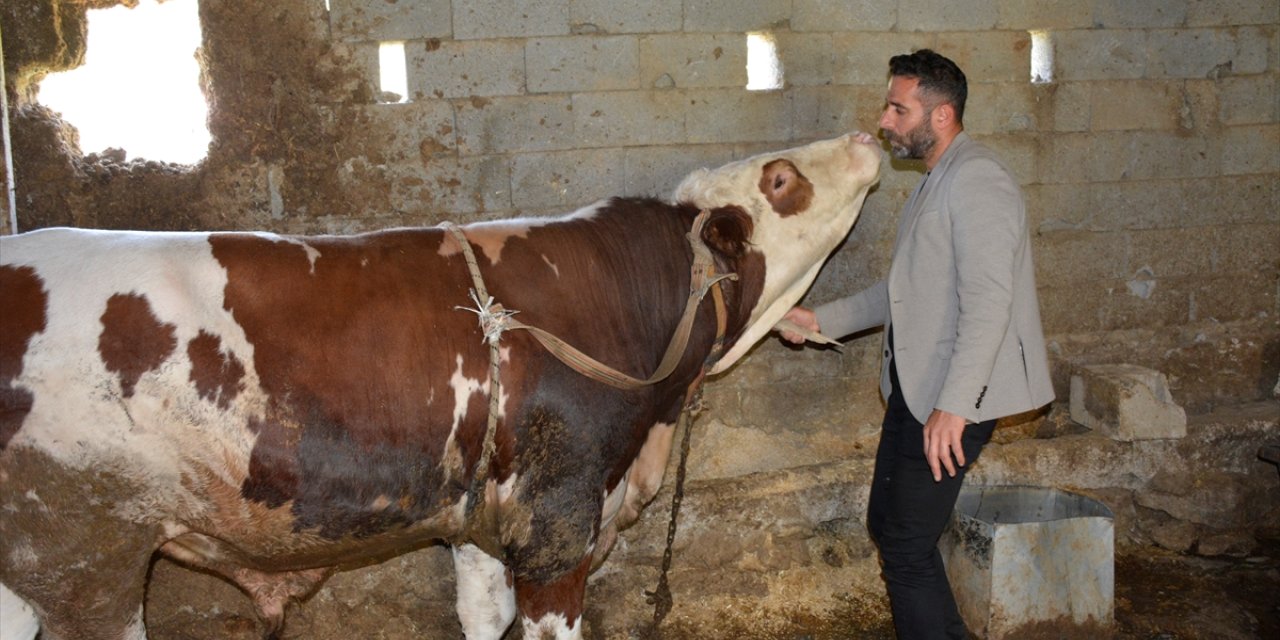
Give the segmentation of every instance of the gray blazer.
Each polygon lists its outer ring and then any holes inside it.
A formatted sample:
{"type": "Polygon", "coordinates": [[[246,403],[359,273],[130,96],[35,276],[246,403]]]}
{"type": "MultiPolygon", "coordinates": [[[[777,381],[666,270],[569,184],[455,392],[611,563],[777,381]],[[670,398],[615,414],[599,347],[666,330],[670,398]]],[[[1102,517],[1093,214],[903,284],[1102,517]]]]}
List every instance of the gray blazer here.
{"type": "Polygon", "coordinates": [[[906,203],[901,217],[888,277],[863,291],[815,308],[822,332],[834,337],[885,324],[881,389],[886,399],[890,393],[888,337],[891,326],[894,338],[893,353],[906,404],[922,424],[935,408],[978,422],[1035,409],[1054,400],[1039,310],[1024,201],[1015,179],[993,152],[961,131],[906,203]]]}

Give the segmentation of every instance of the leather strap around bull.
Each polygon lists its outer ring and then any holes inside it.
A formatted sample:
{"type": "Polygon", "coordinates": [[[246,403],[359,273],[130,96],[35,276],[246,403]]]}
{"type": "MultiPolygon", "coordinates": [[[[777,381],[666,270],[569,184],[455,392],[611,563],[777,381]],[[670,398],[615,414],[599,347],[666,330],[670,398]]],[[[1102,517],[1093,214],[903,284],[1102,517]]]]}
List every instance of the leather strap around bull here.
{"type": "Polygon", "coordinates": [[[600,362],[547,331],[521,322],[513,317],[518,312],[505,309],[488,295],[472,249],[460,228],[450,223],[445,224],[463,250],[474,284],[471,294],[477,308],[457,307],[477,313],[486,340],[494,349],[504,330],[528,330],[545,348],[562,362],[587,377],[623,390],[634,390],[651,385],[668,377],[676,368],[687,346],[699,304],[709,291],[713,291],[717,324],[717,344],[723,341],[726,329],[726,315],[722,293],[717,285],[724,279],[737,279],[737,274],[717,274],[710,250],[701,240],[701,231],[709,212],[703,211],[697,216],[687,237],[694,255],[691,271],[690,291],[685,309],[660,363],[651,375],[642,380],[619,371],[600,362]]]}

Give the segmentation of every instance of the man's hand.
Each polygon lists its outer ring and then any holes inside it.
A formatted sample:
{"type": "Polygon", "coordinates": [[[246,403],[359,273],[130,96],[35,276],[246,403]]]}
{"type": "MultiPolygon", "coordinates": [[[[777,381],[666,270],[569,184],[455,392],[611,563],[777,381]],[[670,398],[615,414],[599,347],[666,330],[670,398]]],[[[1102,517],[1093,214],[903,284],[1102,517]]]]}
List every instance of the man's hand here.
{"type": "MultiPolygon", "coordinates": [[[[815,313],[810,309],[799,306],[795,306],[784,315],[783,320],[789,321],[802,328],[817,333],[821,331],[815,313]]],[[[793,331],[782,330],[778,332],[783,339],[794,344],[801,345],[806,341],[805,336],[793,331]]]]}
{"type": "Polygon", "coordinates": [[[941,471],[944,467],[950,477],[955,477],[955,466],[963,467],[966,462],[962,446],[962,437],[966,422],[965,418],[936,408],[930,415],[924,427],[924,453],[931,470],[935,482],[942,481],[941,471]]]}

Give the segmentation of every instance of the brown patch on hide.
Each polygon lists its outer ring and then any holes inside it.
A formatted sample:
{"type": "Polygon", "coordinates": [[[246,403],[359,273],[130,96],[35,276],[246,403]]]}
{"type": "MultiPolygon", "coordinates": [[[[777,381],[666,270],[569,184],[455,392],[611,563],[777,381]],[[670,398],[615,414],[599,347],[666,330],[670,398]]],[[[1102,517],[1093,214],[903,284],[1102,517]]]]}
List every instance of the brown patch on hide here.
{"type": "Polygon", "coordinates": [[[243,388],[242,381],[246,371],[242,362],[232,353],[221,351],[221,338],[202,330],[198,336],[189,341],[187,351],[192,363],[190,378],[201,398],[213,402],[221,409],[226,409],[243,388]]]}
{"type": "Polygon", "coordinates": [[[0,450],[4,449],[11,438],[16,434],[33,405],[34,397],[30,391],[16,387],[14,382],[22,373],[24,356],[32,337],[45,330],[47,324],[46,309],[48,298],[41,279],[31,267],[0,266],[0,295],[5,301],[6,311],[0,315],[0,450]]]}
{"type": "Polygon", "coordinates": [[[783,217],[795,215],[808,209],[814,197],[814,186],[791,161],[784,159],[776,159],[764,165],[758,185],[761,192],[770,203],[774,211],[783,217]]]}
{"type": "Polygon", "coordinates": [[[515,582],[516,597],[523,617],[536,621],[549,614],[558,614],[564,616],[570,630],[578,623],[583,612],[586,578],[591,566],[591,557],[589,553],[576,567],[567,573],[547,583],[519,580],[515,582]]]}
{"type": "Polygon", "coordinates": [[[116,294],[109,299],[105,310],[100,319],[103,329],[99,337],[98,350],[107,369],[119,375],[123,397],[128,398],[133,395],[135,386],[143,374],[159,367],[177,346],[175,325],[160,322],[153,312],[150,304],[144,296],[136,294],[116,294]]]}

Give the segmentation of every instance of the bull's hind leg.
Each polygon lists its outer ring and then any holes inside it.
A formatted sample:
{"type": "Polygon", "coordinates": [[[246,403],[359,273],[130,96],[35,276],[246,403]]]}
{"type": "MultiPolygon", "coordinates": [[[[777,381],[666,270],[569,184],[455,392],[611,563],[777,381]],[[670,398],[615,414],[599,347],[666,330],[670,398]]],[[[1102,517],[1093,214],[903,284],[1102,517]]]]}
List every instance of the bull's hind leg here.
{"type": "Polygon", "coordinates": [[[473,545],[463,544],[452,547],[457,585],[456,604],[457,613],[467,640],[495,640],[500,639],[515,618],[516,610],[515,597],[511,572],[499,561],[473,545]]]}
{"type": "Polygon", "coordinates": [[[22,560],[6,565],[4,569],[4,581],[35,609],[41,621],[41,640],[145,640],[146,636],[143,614],[143,599],[155,532],[141,528],[107,529],[97,529],[97,536],[88,539],[75,533],[50,533],[42,539],[35,539],[23,534],[6,540],[6,547],[22,556],[22,560]]]}
{"type": "Polygon", "coordinates": [[[591,566],[592,554],[587,554],[577,567],[565,574],[548,582],[517,579],[515,586],[525,640],[576,640],[583,637],[582,620],[586,580],[591,566]]]}
{"type": "Polygon", "coordinates": [[[0,462],[0,554],[0,581],[34,608],[42,623],[41,640],[144,640],[143,600],[150,561],[160,537],[159,527],[138,522],[130,515],[140,491],[123,477],[106,469],[72,470],[35,451],[9,449],[0,462]]]}

